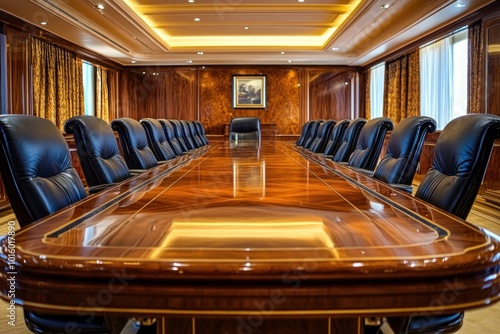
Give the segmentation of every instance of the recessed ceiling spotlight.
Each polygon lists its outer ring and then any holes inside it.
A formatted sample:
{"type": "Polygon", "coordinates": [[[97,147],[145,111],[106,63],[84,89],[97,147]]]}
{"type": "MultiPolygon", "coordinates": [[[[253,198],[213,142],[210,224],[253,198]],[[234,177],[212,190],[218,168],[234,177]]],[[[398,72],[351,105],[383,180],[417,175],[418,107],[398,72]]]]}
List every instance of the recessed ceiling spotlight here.
{"type": "Polygon", "coordinates": [[[338,51],[341,49],[337,47],[332,47],[332,51],[338,51]]]}
{"type": "Polygon", "coordinates": [[[198,51],[197,53],[198,55],[202,55],[205,53],[201,51],[198,51]]]}
{"type": "Polygon", "coordinates": [[[105,8],[106,7],[102,4],[98,4],[97,3],[96,8],[100,10],[104,10],[105,8]]]}
{"type": "Polygon", "coordinates": [[[187,60],[187,63],[192,63],[192,60],[187,60]]]}
{"type": "Polygon", "coordinates": [[[458,2],[454,4],[454,7],[458,8],[462,8],[466,6],[466,4],[462,2],[458,2]]]}
{"type": "Polygon", "coordinates": [[[298,2],[302,3],[303,2],[306,0],[298,0],[298,2]]]}
{"type": "Polygon", "coordinates": [[[198,21],[197,22],[201,20],[200,18],[194,18],[194,21],[198,21]]]}
{"type": "Polygon", "coordinates": [[[40,22],[41,25],[47,25],[47,22],[45,21],[40,22]]]}
{"type": "Polygon", "coordinates": [[[192,0],[188,0],[189,3],[194,3],[196,1],[192,0]]]}
{"type": "Polygon", "coordinates": [[[292,61],[293,60],[288,60],[288,63],[291,63],[292,61]]]}
{"type": "Polygon", "coordinates": [[[247,30],[250,28],[247,26],[245,26],[244,29],[247,30]]]}
{"type": "Polygon", "coordinates": [[[281,51],[282,56],[284,54],[286,53],[283,51],[281,51]]]}
{"type": "Polygon", "coordinates": [[[133,60],[130,62],[133,64],[137,63],[137,61],[133,60]]]}
{"type": "Polygon", "coordinates": [[[381,5],[382,10],[383,9],[388,9],[390,6],[391,5],[387,3],[383,5],[381,5]]]}

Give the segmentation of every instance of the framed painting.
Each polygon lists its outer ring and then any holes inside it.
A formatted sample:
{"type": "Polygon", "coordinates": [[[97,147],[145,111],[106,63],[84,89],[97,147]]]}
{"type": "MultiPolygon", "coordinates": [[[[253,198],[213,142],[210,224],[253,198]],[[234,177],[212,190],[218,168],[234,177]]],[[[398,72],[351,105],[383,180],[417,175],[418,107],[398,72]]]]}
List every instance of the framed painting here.
{"type": "Polygon", "coordinates": [[[232,84],[233,94],[233,108],[266,108],[266,75],[234,75],[232,84]]]}

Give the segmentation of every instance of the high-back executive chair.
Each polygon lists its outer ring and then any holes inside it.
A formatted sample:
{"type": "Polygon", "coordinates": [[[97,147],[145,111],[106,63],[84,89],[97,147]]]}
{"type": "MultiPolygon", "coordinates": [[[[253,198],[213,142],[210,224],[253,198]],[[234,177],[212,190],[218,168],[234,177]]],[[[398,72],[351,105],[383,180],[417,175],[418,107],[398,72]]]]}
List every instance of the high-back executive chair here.
{"type": "Polygon", "coordinates": [[[432,133],[436,130],[436,121],[430,117],[424,116],[407,117],[397,124],[392,132],[387,144],[386,153],[377,166],[372,176],[376,179],[380,180],[386,183],[396,185],[411,186],[420,158],[424,142],[427,134],[432,133]]]}
{"type": "Polygon", "coordinates": [[[336,162],[347,162],[351,154],[356,147],[359,135],[364,125],[366,124],[367,120],[363,118],[358,118],[351,121],[345,131],[341,142],[337,150],[332,159],[336,162]]]}
{"type": "Polygon", "coordinates": [[[104,186],[116,183],[124,180],[130,177],[130,172],[124,159],[120,154],[115,135],[110,125],[105,121],[97,117],[91,116],[75,116],[66,121],[64,128],[65,132],[74,136],[77,152],[89,189],[91,193],[104,188],[104,186]]]}
{"type": "Polygon", "coordinates": [[[305,149],[309,149],[312,143],[316,137],[320,126],[324,121],[323,119],[318,119],[320,120],[315,120],[312,124],[308,132],[308,135],[303,145],[301,146],[305,149]]]}
{"type": "Polygon", "coordinates": [[[172,120],[168,120],[173,127],[175,136],[181,147],[183,152],[187,152],[191,150],[191,149],[187,144],[184,138],[184,130],[183,125],[179,122],[181,121],[177,120],[171,119],[172,120]]]}
{"type": "MultiPolygon", "coordinates": [[[[488,114],[470,114],[453,119],[445,126],[436,143],[432,165],[422,180],[416,192],[415,197],[419,198],[463,219],[466,218],[474,202],[485,173],[493,147],[495,139],[500,137],[500,116],[488,114]]],[[[428,317],[420,315],[412,317],[398,318],[388,318],[388,322],[395,333],[421,334],[442,333],[454,333],[460,328],[463,322],[463,311],[458,313],[434,315],[428,317]]]]}
{"type": "Polygon", "coordinates": [[[192,150],[198,148],[198,147],[192,135],[191,130],[189,124],[189,122],[185,120],[179,120],[178,122],[181,124],[185,141],[190,150],[192,150]]]}
{"type": "Polygon", "coordinates": [[[259,118],[255,117],[240,117],[238,118],[233,118],[230,123],[229,128],[229,140],[252,140],[261,141],[261,123],[259,118]]]}
{"type": "Polygon", "coordinates": [[[171,160],[177,156],[167,140],[163,127],[159,121],[155,119],[151,118],[145,118],[140,120],[141,125],[143,126],[146,132],[148,143],[148,145],[153,152],[157,160],[162,161],[171,160]]]}
{"type": "Polygon", "coordinates": [[[145,130],[139,121],[129,118],[120,118],[112,121],[111,124],[113,130],[117,131],[120,141],[125,160],[128,166],[132,170],[145,170],[154,167],[158,165],[158,161],[148,144],[147,134],[146,134],[145,130]]]}
{"type": "MultiPolygon", "coordinates": [[[[1,115],[0,120],[0,173],[12,208],[21,227],[26,226],[58,210],[71,205],[87,196],[84,186],[71,163],[71,158],[68,146],[59,129],[51,122],[45,119],[27,115],[1,115]]],[[[68,327],[78,328],[80,333],[87,334],[107,333],[104,318],[99,316],[95,317],[72,315],[46,314],[42,312],[34,312],[25,310],[24,314],[26,326],[32,331],[38,333],[65,333],[68,327]]]]}
{"type": "Polygon", "coordinates": [[[345,131],[349,125],[350,121],[346,119],[347,120],[342,120],[337,122],[334,126],[332,130],[327,143],[325,149],[323,153],[325,157],[332,158],[337,151],[342,141],[345,131]]]}
{"type": "Polygon", "coordinates": [[[387,132],[392,130],[394,126],[393,122],[388,118],[384,117],[379,117],[367,121],[365,125],[362,128],[358,138],[356,147],[349,157],[348,162],[348,166],[366,170],[373,171],[378,161],[387,132]]]}
{"type": "Polygon", "coordinates": [[[166,139],[177,156],[183,155],[185,151],[183,151],[180,143],[175,135],[174,128],[170,121],[169,121],[165,119],[159,119],[160,124],[161,124],[165,134],[166,139]]]}
{"type": "Polygon", "coordinates": [[[309,151],[316,153],[323,153],[331,134],[331,132],[336,122],[335,120],[325,120],[319,127],[316,136],[309,147],[309,151]]]}
{"type": "Polygon", "coordinates": [[[196,125],[198,132],[199,135],[204,145],[208,145],[209,143],[208,139],[206,135],[204,126],[203,125],[200,121],[194,121],[194,122],[196,125]]]}
{"type": "Polygon", "coordinates": [[[193,140],[198,148],[203,146],[205,145],[199,134],[197,126],[195,122],[193,121],[185,121],[188,123],[189,127],[193,140]]]}
{"type": "Polygon", "coordinates": [[[296,146],[303,146],[305,143],[308,137],[309,133],[311,127],[314,122],[315,121],[312,120],[308,121],[302,126],[301,133],[299,137],[296,142],[296,146]]]}

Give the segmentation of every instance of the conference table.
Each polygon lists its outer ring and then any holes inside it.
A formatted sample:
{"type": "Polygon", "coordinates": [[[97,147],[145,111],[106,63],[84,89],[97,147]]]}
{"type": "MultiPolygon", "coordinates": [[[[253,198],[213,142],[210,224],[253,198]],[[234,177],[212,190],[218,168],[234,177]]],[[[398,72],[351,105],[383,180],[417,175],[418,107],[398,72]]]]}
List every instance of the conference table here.
{"type": "MultiPolygon", "coordinates": [[[[1,256],[3,268],[0,283],[2,297],[7,300],[9,272],[15,272],[16,303],[28,309],[87,315],[104,314],[113,316],[156,317],[159,333],[362,333],[365,318],[412,315],[432,316],[489,305],[498,301],[500,294],[500,254],[498,237],[494,235],[358,171],[297,147],[293,143],[277,141],[247,142],[214,141],[209,145],[141,173],[17,231],[15,237],[15,263],[9,269],[7,256],[1,256]]],[[[2,253],[7,255],[8,241],[2,240],[2,253]]]]}

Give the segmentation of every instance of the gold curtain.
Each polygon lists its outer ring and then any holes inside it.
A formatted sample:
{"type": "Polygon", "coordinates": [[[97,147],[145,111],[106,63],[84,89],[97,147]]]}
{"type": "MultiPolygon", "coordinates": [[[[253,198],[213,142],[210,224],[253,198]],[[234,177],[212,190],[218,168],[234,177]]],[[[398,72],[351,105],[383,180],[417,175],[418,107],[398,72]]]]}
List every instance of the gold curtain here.
{"type": "Polygon", "coordinates": [[[109,100],[108,77],[108,71],[106,68],[98,67],[96,69],[96,101],[95,116],[96,116],[108,122],[110,121],[109,108],[109,100]]]}
{"type": "Polygon", "coordinates": [[[371,82],[371,70],[367,70],[369,71],[366,71],[365,82],[365,118],[370,119],[371,119],[371,88],[370,90],[371,85],[370,80],[371,82]]]}
{"type": "Polygon", "coordinates": [[[469,75],[468,86],[468,105],[467,107],[468,113],[479,113],[483,112],[481,109],[481,88],[483,57],[482,21],[478,21],[468,26],[468,50],[469,54],[468,63],[468,71],[469,75]]]}
{"type": "Polygon", "coordinates": [[[420,115],[420,74],[419,49],[408,55],[406,55],[391,62],[386,64],[386,72],[384,92],[384,116],[388,117],[396,123],[407,117],[420,115]]]}
{"type": "Polygon", "coordinates": [[[33,37],[31,41],[32,49],[33,79],[33,107],[34,115],[40,117],[48,119],[62,129],[65,121],[72,116],[83,114],[84,110],[83,77],[81,62],[76,59],[76,54],[37,38],[33,37]]]}

